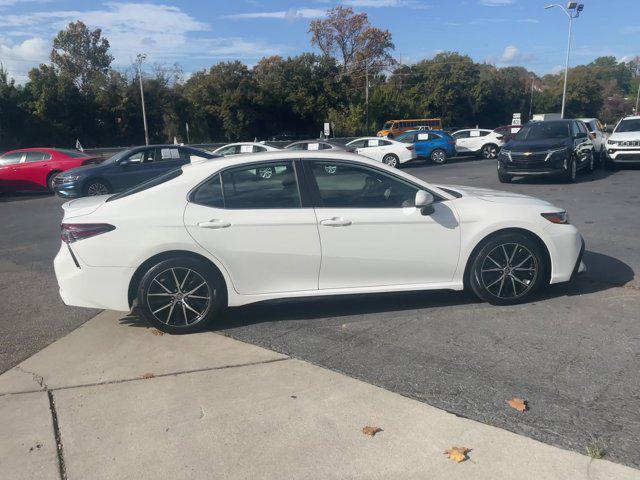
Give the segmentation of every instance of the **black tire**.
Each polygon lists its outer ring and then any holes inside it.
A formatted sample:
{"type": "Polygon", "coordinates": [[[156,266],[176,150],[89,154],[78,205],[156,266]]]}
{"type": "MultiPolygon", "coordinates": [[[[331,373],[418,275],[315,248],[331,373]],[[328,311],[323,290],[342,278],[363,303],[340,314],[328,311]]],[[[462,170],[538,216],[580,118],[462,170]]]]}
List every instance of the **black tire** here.
{"type": "Polygon", "coordinates": [[[399,160],[397,156],[393,154],[388,154],[383,157],[383,158],[382,162],[391,167],[395,168],[399,168],[400,166],[399,160]]]}
{"type": "Polygon", "coordinates": [[[494,236],[483,243],[470,260],[471,264],[468,273],[467,284],[478,298],[494,305],[512,305],[527,302],[547,281],[547,264],[543,253],[537,243],[525,234],[505,232],[494,236]],[[490,271],[492,267],[495,271],[490,271]]]}
{"type": "Polygon", "coordinates": [[[445,150],[441,149],[435,149],[431,152],[430,157],[430,159],[433,163],[441,165],[446,163],[447,159],[446,153],[445,150]]]}
{"type": "Polygon", "coordinates": [[[52,193],[54,192],[54,184],[53,186],[54,179],[62,172],[57,171],[54,171],[49,174],[47,178],[47,190],[52,193]]]}
{"type": "Polygon", "coordinates": [[[92,196],[103,195],[112,193],[112,189],[110,185],[105,181],[96,179],[97,180],[91,180],[86,183],[83,189],[84,196],[92,196]]]}
{"type": "Polygon", "coordinates": [[[567,183],[575,183],[577,176],[577,166],[576,162],[574,158],[571,158],[569,161],[567,170],[566,171],[563,175],[563,180],[567,183]]]}
{"type": "Polygon", "coordinates": [[[595,171],[596,165],[595,154],[593,150],[592,150],[590,154],[590,158],[588,159],[587,170],[589,173],[593,173],[595,171]]]}
{"type": "Polygon", "coordinates": [[[509,175],[503,174],[499,172],[498,175],[499,181],[502,183],[511,183],[513,177],[509,175]]]}
{"type": "Polygon", "coordinates": [[[481,158],[486,159],[493,159],[497,158],[499,151],[499,149],[497,145],[493,144],[487,144],[482,147],[481,152],[481,158]]]}
{"type": "Polygon", "coordinates": [[[148,270],[142,279],[138,291],[138,309],[141,316],[158,330],[173,334],[192,333],[207,328],[215,321],[226,304],[226,287],[219,273],[212,267],[191,257],[175,257],[160,262],[148,270]]]}

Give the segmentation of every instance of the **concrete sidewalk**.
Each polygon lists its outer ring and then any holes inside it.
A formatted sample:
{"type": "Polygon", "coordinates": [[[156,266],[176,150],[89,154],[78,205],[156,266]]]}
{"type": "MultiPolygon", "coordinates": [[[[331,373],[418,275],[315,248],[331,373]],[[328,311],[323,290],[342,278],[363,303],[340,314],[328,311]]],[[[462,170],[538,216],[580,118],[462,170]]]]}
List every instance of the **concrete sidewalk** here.
{"type": "Polygon", "coordinates": [[[640,479],[640,471],[559,449],[491,426],[453,416],[438,409],[296,359],[209,332],[186,336],[155,335],[153,330],[116,312],[105,312],[0,377],[0,478],[56,479],[185,478],[273,479],[328,478],[521,479],[640,479]],[[469,460],[459,464],[447,458],[442,451],[453,446],[470,447],[469,460]],[[361,429],[367,425],[382,427],[383,431],[374,437],[365,436],[361,429]]]}

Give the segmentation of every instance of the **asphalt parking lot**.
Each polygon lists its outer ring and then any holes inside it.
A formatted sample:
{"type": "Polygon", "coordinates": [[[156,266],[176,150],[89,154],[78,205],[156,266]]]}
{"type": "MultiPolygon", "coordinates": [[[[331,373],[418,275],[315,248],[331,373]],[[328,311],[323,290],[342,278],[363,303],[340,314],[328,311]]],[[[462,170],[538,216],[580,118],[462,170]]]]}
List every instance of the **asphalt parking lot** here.
{"type": "MultiPolygon", "coordinates": [[[[589,444],[598,444],[611,460],[640,468],[640,427],[640,285],[634,273],[640,266],[639,232],[640,170],[599,171],[592,176],[580,176],[578,184],[568,185],[552,181],[529,181],[503,185],[496,180],[495,161],[464,160],[441,166],[409,166],[407,171],[434,183],[469,185],[509,190],[541,197],[566,208],[588,244],[585,260],[590,272],[571,285],[555,285],[533,303],[512,307],[492,307],[460,292],[421,292],[264,303],[230,310],[219,329],[232,337],[297,357],[422,401],[454,413],[583,453],[589,444]],[[515,396],[527,399],[530,409],[522,415],[512,410],[505,402],[515,396]]],[[[43,195],[0,196],[0,216],[3,226],[0,247],[1,284],[8,300],[0,316],[0,372],[4,371],[95,315],[94,311],[65,307],[59,299],[51,262],[59,246],[60,199],[43,195]]],[[[122,326],[137,324],[130,317],[122,326]]]]}

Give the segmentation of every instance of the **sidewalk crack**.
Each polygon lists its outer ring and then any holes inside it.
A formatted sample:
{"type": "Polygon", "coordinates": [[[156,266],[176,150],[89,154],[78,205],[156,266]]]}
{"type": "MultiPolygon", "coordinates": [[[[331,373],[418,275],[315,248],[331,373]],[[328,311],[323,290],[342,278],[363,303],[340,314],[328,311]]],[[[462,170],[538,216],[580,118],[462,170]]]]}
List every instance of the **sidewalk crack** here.
{"type": "Polygon", "coordinates": [[[56,445],[60,479],[63,480],[67,480],[67,476],[65,463],[64,459],[62,439],[58,421],[57,411],[55,406],[55,402],[53,392],[47,389],[47,392],[52,419],[54,434],[56,445]]]}
{"type": "Polygon", "coordinates": [[[46,391],[48,390],[48,387],[44,380],[44,377],[34,372],[25,369],[19,365],[15,367],[15,369],[25,374],[30,375],[31,375],[33,379],[40,387],[46,391]]]}

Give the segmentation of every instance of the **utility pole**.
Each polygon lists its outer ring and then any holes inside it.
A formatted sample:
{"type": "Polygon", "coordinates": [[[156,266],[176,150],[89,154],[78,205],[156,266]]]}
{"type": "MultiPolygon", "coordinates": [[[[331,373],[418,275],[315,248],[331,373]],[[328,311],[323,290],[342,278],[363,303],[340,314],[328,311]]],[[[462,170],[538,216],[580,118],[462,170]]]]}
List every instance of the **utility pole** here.
{"type": "Polygon", "coordinates": [[[584,8],[584,5],[573,1],[569,1],[566,8],[558,4],[551,4],[544,7],[546,9],[557,7],[561,9],[568,17],[569,21],[569,26],[568,41],[565,65],[565,69],[563,93],[562,101],[561,118],[564,118],[566,100],[567,86],[568,73],[572,34],[572,25],[573,19],[578,17],[584,8]]]}
{"type": "Polygon", "coordinates": [[[366,84],[365,89],[365,93],[366,115],[366,133],[368,136],[369,130],[369,85],[368,66],[368,62],[366,58],[365,59],[365,80],[366,84]]]}
{"type": "Polygon", "coordinates": [[[532,117],[532,111],[533,99],[534,89],[535,75],[532,75],[531,86],[530,106],[529,113],[528,121],[531,121],[532,117]]]}
{"type": "Polygon", "coordinates": [[[635,108],[635,115],[639,115],[640,114],[638,108],[639,110],[640,96],[640,61],[639,61],[636,68],[636,77],[638,78],[639,82],[635,108]]]}
{"type": "Polygon", "coordinates": [[[145,104],[143,86],[141,70],[141,65],[146,59],[146,54],[138,54],[136,58],[137,58],[137,64],[139,80],[141,98],[143,119],[144,127],[145,141],[145,145],[149,145],[148,127],[147,124],[145,104]]]}

